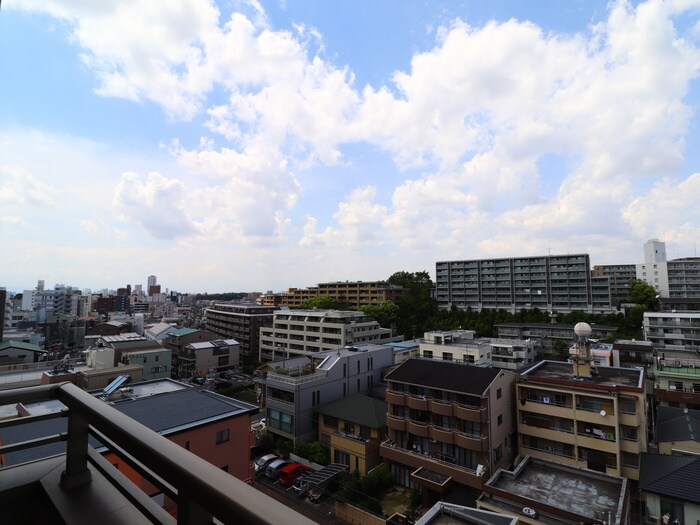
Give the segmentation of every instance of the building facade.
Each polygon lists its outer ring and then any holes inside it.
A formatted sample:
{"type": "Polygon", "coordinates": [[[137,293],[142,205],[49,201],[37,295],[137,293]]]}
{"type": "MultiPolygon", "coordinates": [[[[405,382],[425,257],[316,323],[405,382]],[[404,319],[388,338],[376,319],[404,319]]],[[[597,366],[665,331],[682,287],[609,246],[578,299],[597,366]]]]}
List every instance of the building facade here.
{"type": "Polygon", "coordinates": [[[496,368],[515,370],[533,362],[536,354],[534,341],[528,340],[485,338],[474,339],[475,332],[467,330],[453,330],[449,331],[436,331],[426,332],[423,339],[419,340],[419,357],[427,359],[440,359],[448,361],[459,361],[478,366],[492,366],[496,368]]]}
{"type": "Polygon", "coordinates": [[[366,318],[362,312],[354,311],[324,310],[279,310],[274,313],[272,328],[260,328],[260,361],[280,358],[284,356],[305,355],[310,356],[320,352],[360,344],[378,344],[403,340],[400,336],[393,337],[391,329],[381,327],[378,322],[366,318]]]}
{"type": "Polygon", "coordinates": [[[624,476],[635,480],[639,479],[639,455],[647,450],[647,418],[644,370],[635,368],[592,367],[590,374],[576,373],[575,362],[541,361],[520,375],[516,385],[517,404],[518,446],[520,456],[530,455],[566,464],[574,467],[595,470],[615,476],[624,476]]]}
{"type": "Polygon", "coordinates": [[[371,393],[380,384],[386,368],[392,366],[394,351],[392,347],[381,345],[364,345],[317,353],[312,358],[298,357],[286,361],[269,363],[256,381],[260,385],[262,402],[265,408],[267,431],[279,437],[290,440],[295,444],[311,440],[318,439],[318,411],[321,405],[338,400],[350,395],[371,393]]]}
{"type": "Polygon", "coordinates": [[[691,358],[697,357],[700,350],[700,312],[683,312],[644,312],[643,325],[645,340],[652,343],[657,353],[664,354],[668,357],[691,358]]]}
{"type": "Polygon", "coordinates": [[[424,491],[424,501],[430,501],[447,492],[453,482],[479,491],[488,477],[499,468],[510,465],[515,455],[513,408],[515,375],[507,371],[472,366],[461,363],[421,359],[408,359],[386,376],[388,412],[387,416],[388,440],[381,444],[380,453],[390,468],[395,482],[403,486],[420,486],[424,491]]]}
{"type": "Polygon", "coordinates": [[[380,445],[386,434],[386,419],[387,405],[385,401],[360,394],[356,394],[319,407],[318,414],[319,441],[330,449],[330,462],[348,465],[350,473],[357,471],[362,477],[381,462],[379,451],[380,445]]]}
{"type": "Polygon", "coordinates": [[[302,306],[303,302],[309,299],[322,296],[326,296],[342,302],[353,308],[357,308],[368,305],[378,305],[389,300],[394,301],[408,292],[403,287],[390,284],[384,281],[338,281],[332,282],[320,283],[316,286],[302,289],[292,288],[283,293],[273,294],[267,294],[261,298],[262,304],[268,306],[285,306],[297,308],[302,306]]]}
{"type": "Polygon", "coordinates": [[[220,338],[233,338],[239,342],[241,351],[241,358],[246,362],[257,360],[259,356],[260,346],[259,340],[261,328],[271,327],[276,307],[242,304],[216,304],[212,307],[205,309],[206,323],[207,329],[215,334],[220,338]]]}
{"type": "Polygon", "coordinates": [[[453,306],[461,310],[503,309],[514,313],[522,309],[538,308],[542,310],[565,312],[580,310],[587,312],[609,312],[613,310],[606,278],[598,278],[594,286],[588,254],[566,255],[480,260],[446,261],[436,263],[436,298],[440,309],[448,310],[453,306]]]}
{"type": "Polygon", "coordinates": [[[636,264],[619,264],[617,265],[595,265],[592,270],[592,277],[607,277],[610,285],[610,293],[614,304],[618,305],[623,302],[627,301],[629,297],[630,284],[636,280],[636,264]]]}

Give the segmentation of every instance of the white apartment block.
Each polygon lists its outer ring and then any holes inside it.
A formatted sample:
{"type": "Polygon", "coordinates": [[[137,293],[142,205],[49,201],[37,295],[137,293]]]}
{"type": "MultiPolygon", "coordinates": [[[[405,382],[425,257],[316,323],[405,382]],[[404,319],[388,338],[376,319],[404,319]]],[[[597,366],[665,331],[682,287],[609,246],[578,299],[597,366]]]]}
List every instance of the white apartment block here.
{"type": "Polygon", "coordinates": [[[333,310],[281,310],[274,313],[273,326],[260,328],[260,347],[259,356],[260,360],[272,360],[292,355],[313,355],[321,351],[337,349],[341,347],[372,343],[379,344],[403,340],[400,336],[393,337],[391,329],[381,327],[378,322],[367,318],[362,312],[333,310]]]}
{"type": "Polygon", "coordinates": [[[536,354],[534,341],[529,340],[486,338],[474,339],[475,332],[470,330],[452,330],[450,331],[433,331],[424,333],[424,338],[419,341],[419,356],[428,359],[435,359],[468,363],[477,366],[491,366],[504,369],[515,370],[533,362],[536,354]]]}
{"type": "Polygon", "coordinates": [[[636,277],[654,287],[660,297],[678,299],[695,299],[700,298],[700,257],[689,257],[674,259],[667,262],[665,243],[656,239],[645,242],[645,259],[644,263],[636,265],[636,277]]]}
{"type": "Polygon", "coordinates": [[[700,312],[684,312],[645,312],[643,319],[644,336],[646,340],[651,342],[658,353],[666,353],[666,357],[695,357],[700,350],[700,312]]]}

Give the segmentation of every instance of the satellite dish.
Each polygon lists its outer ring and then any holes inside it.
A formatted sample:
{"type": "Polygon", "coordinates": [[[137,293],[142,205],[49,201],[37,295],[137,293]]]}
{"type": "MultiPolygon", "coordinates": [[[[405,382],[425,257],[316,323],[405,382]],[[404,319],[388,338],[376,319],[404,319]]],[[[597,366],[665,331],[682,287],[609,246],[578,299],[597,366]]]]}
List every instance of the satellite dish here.
{"type": "Polygon", "coordinates": [[[606,412],[604,409],[600,411],[600,415],[604,417],[606,416],[606,412]]]}

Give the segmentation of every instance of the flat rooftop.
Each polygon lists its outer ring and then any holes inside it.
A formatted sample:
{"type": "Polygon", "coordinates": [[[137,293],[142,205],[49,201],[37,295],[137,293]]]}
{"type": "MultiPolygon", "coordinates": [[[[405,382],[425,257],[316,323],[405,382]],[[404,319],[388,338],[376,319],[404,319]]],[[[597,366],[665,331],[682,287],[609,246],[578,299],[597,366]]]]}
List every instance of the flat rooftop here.
{"type": "Polygon", "coordinates": [[[602,366],[594,367],[595,375],[581,379],[573,377],[573,363],[565,362],[544,360],[527,369],[521,373],[521,376],[546,379],[551,379],[561,381],[570,381],[574,384],[581,385],[595,385],[617,387],[643,388],[644,382],[644,370],[641,368],[627,368],[602,366]]]}
{"type": "Polygon", "coordinates": [[[626,512],[625,505],[628,480],[585,469],[578,469],[554,462],[527,456],[514,471],[499,470],[485,485],[484,491],[495,496],[499,499],[488,499],[490,504],[500,504],[502,497],[504,509],[514,503],[518,512],[525,505],[545,513],[550,513],[556,516],[558,510],[569,513],[568,519],[572,518],[571,514],[586,518],[603,520],[609,523],[619,523],[626,512]]]}

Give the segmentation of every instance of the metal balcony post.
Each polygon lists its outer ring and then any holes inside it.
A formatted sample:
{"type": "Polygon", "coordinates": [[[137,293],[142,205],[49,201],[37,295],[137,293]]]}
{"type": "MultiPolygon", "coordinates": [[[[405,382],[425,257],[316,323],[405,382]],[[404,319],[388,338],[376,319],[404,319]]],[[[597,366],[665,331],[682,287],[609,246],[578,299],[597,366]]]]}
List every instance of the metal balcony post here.
{"type": "Polygon", "coordinates": [[[66,451],[66,468],[61,477],[61,484],[62,488],[69,490],[83,485],[91,481],[91,475],[87,465],[88,457],[88,440],[89,436],[88,432],[89,428],[88,422],[73,409],[70,409],[68,417],[68,437],[66,451]]]}
{"type": "Polygon", "coordinates": [[[209,513],[193,499],[186,494],[184,494],[184,490],[179,491],[177,505],[177,521],[178,525],[212,525],[212,515],[209,513]]]}

